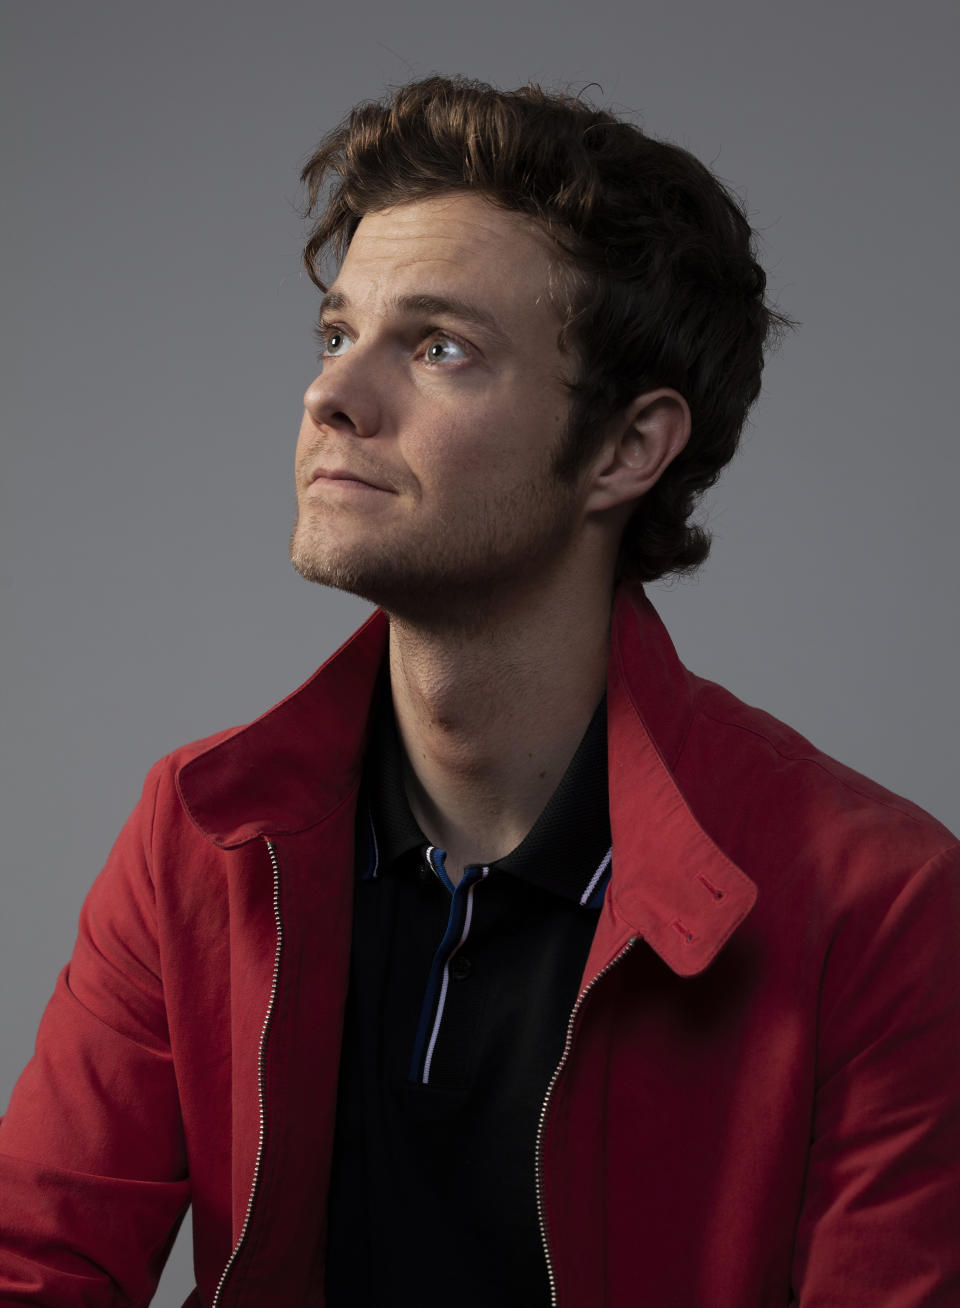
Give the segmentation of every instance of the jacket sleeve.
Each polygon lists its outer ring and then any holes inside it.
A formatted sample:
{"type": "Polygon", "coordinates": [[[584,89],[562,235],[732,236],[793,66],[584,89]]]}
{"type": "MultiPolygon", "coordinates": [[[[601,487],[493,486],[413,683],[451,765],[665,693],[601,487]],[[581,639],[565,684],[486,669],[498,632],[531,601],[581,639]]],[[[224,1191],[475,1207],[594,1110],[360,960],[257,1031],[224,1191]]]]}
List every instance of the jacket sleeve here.
{"type": "Polygon", "coordinates": [[[834,1308],[848,1304],[869,1304],[871,1308],[955,1308],[960,1300],[960,855],[956,846],[937,855],[881,904],[876,893],[838,929],[824,971],[818,1053],[818,1085],[804,1201],[795,1247],[794,1280],[799,1308],[834,1308]]]}
{"type": "Polygon", "coordinates": [[[148,1304],[189,1200],[185,1147],[165,1014],[157,941],[155,901],[148,856],[160,765],[150,774],[141,799],[83,905],[73,958],[62,972],[39,1029],[34,1056],[18,1080],[0,1128],[0,1305],[42,1304],[47,1308],[112,1308],[148,1304]]]}

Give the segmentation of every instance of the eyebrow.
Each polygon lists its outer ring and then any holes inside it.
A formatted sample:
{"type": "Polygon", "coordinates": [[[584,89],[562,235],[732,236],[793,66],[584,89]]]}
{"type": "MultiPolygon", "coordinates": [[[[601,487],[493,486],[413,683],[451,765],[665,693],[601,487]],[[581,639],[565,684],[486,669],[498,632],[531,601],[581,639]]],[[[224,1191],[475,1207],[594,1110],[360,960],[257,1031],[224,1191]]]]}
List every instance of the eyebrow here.
{"type": "MultiPolygon", "coordinates": [[[[478,326],[503,345],[511,344],[509,338],[502,330],[493,314],[480,306],[469,301],[456,297],[439,296],[426,293],[419,293],[394,297],[389,306],[397,313],[410,316],[418,314],[437,315],[448,315],[478,326]]],[[[340,291],[330,290],[323,295],[320,307],[320,315],[349,308],[349,298],[340,291]]]]}

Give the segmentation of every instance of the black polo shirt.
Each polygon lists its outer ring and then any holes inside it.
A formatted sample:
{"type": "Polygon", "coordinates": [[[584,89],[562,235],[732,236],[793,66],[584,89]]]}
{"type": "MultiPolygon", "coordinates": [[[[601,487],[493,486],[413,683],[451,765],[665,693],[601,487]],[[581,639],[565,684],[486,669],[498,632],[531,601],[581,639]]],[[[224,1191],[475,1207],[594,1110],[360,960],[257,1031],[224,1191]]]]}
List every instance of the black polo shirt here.
{"type": "Polygon", "coordinates": [[[384,1308],[386,1304],[422,1308],[539,1308],[550,1300],[536,1201],[534,1144],[547,1085],[557,1065],[609,877],[611,846],[608,808],[605,701],[601,701],[564,777],[527,837],[509,855],[488,865],[470,865],[455,888],[444,871],[442,851],[429,846],[410,810],[403,783],[401,746],[386,685],[371,735],[358,812],[354,923],[329,1204],[326,1302],[330,1308],[384,1308]]]}

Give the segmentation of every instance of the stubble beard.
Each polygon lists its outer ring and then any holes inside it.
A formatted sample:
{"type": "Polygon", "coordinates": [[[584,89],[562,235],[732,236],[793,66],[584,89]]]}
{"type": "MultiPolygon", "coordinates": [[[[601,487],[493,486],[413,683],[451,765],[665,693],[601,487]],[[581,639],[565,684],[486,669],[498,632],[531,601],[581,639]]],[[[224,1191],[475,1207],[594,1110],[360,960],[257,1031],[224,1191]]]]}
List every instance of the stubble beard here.
{"type": "Polygon", "coordinates": [[[477,625],[505,593],[535,582],[545,569],[557,564],[571,538],[573,490],[551,470],[535,485],[528,484],[501,494],[495,503],[477,503],[455,521],[435,521],[426,532],[409,534],[404,541],[369,540],[340,547],[331,538],[337,521],[332,516],[315,536],[308,517],[299,511],[291,536],[290,557],[295,570],[306,580],[354,594],[402,620],[418,624],[448,622],[460,627],[477,625]]]}

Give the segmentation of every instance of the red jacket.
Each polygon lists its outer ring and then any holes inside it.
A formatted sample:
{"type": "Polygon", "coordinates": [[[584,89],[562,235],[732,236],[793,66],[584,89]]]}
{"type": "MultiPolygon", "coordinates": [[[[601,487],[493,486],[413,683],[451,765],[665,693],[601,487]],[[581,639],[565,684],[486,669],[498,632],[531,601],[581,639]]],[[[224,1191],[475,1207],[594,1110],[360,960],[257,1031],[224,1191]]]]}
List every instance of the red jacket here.
{"type": "MultiPolygon", "coordinates": [[[[613,873],[560,1064],[547,1091],[538,1140],[531,1140],[551,1282],[560,1308],[956,1307],[960,1302],[960,845],[924,811],[828,758],[789,728],[685,670],[642,590],[621,588],[615,608],[608,694],[613,873]]],[[[83,909],[76,949],[42,1021],[35,1057],[19,1081],[0,1131],[0,1304],[146,1305],[182,1212],[192,1201],[198,1290],[189,1302],[227,1307],[318,1303],[350,931],[354,812],[371,690],[385,648],[386,620],[378,613],[303,687],[253,724],[190,746],[158,764],[83,909]]]]}

